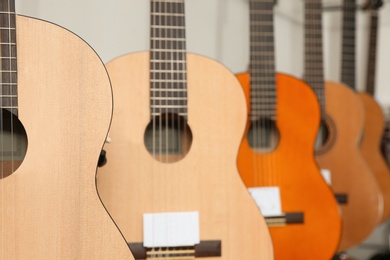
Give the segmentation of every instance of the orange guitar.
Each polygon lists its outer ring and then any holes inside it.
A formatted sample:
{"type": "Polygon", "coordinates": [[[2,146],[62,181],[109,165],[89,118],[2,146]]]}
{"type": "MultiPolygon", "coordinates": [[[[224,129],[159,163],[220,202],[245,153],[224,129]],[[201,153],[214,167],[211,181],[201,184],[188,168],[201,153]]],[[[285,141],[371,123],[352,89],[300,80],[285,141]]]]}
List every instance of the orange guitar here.
{"type": "Polygon", "coordinates": [[[272,243],[265,221],[243,184],[236,169],[236,158],[245,123],[245,98],[236,79],[227,69],[216,62],[202,56],[187,54],[185,49],[184,0],[151,0],[151,52],[128,54],[109,62],[107,66],[114,87],[115,109],[110,135],[112,142],[105,147],[108,158],[107,165],[99,170],[98,179],[99,192],[105,205],[127,240],[136,259],[145,259],[146,255],[161,259],[193,259],[201,255],[207,259],[273,259],[272,243]],[[187,240],[180,238],[189,235],[187,240]]]}
{"type": "Polygon", "coordinates": [[[341,83],[328,82],[324,83],[323,71],[321,14],[322,10],[321,0],[305,0],[305,79],[315,91],[320,102],[321,107],[322,123],[318,138],[318,142],[316,154],[320,167],[331,171],[331,185],[339,200],[342,211],[343,227],[342,236],[339,251],[344,250],[359,244],[374,230],[382,216],[383,208],[383,198],[376,180],[363,159],[359,147],[363,127],[364,115],[363,107],[355,92],[347,86],[341,83]]]}
{"type": "MultiPolygon", "coordinates": [[[[360,150],[364,158],[374,175],[379,185],[383,198],[384,205],[383,209],[382,222],[386,221],[390,215],[390,170],[380,150],[381,141],[384,133],[385,123],[385,119],[381,108],[374,98],[376,59],[376,45],[377,37],[378,15],[378,8],[382,5],[382,1],[369,1],[367,6],[370,10],[371,22],[369,44],[367,74],[366,93],[362,92],[358,94],[364,107],[365,116],[364,125],[364,131],[360,146],[360,150]]],[[[354,60],[349,60],[350,56],[354,59],[355,55],[354,42],[352,42],[350,37],[354,31],[348,33],[349,38],[344,37],[343,53],[349,53],[348,58],[343,59],[342,75],[346,74],[345,79],[349,77],[355,77],[355,65],[354,60]]],[[[351,18],[356,12],[351,13],[345,20],[351,24],[351,18]]],[[[342,81],[355,88],[354,82],[342,81]]]]}
{"type": "Polygon", "coordinates": [[[330,188],[324,181],[316,164],[314,156],[314,143],[320,120],[320,110],[315,94],[306,83],[293,77],[281,74],[275,75],[273,27],[273,0],[251,0],[250,5],[250,20],[251,48],[250,71],[237,76],[246,94],[248,107],[250,112],[248,117],[246,131],[239,150],[238,163],[239,172],[247,188],[268,188],[277,187],[280,192],[281,213],[271,213],[266,217],[274,245],[275,259],[331,259],[337,249],[341,233],[341,220],[337,202],[330,188]]]}
{"type": "Polygon", "coordinates": [[[1,0],[0,11],[1,102],[0,161],[1,177],[0,181],[1,233],[0,253],[2,259],[134,259],[124,239],[103,206],[98,196],[95,183],[97,160],[109,127],[112,108],[112,96],[109,78],[102,62],[93,50],[81,39],[62,27],[40,20],[15,15],[15,1],[1,0]]]}

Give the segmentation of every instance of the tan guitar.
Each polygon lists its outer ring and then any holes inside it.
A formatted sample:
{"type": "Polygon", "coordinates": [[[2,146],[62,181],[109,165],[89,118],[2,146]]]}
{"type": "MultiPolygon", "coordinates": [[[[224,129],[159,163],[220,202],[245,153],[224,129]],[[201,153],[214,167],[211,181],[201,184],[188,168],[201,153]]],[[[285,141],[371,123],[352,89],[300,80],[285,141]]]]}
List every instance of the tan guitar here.
{"type": "Polygon", "coordinates": [[[364,121],[364,114],[363,107],[355,92],[344,84],[332,82],[324,83],[323,71],[321,14],[322,10],[321,0],[306,0],[305,5],[305,79],[315,91],[320,102],[322,114],[322,124],[318,139],[317,160],[321,168],[329,169],[331,173],[331,185],[339,200],[342,211],[343,223],[342,236],[339,251],[355,246],[364,240],[375,228],[381,219],[383,211],[383,199],[377,182],[362,157],[359,147],[364,121]]]}
{"type": "MultiPolygon", "coordinates": [[[[363,157],[370,169],[376,179],[383,197],[384,207],[382,217],[382,222],[386,220],[390,214],[390,171],[384,158],[380,150],[380,145],[384,130],[384,126],[385,122],[382,110],[378,103],[373,99],[374,91],[374,86],[376,55],[376,36],[378,19],[377,12],[379,1],[372,1],[371,11],[371,22],[369,48],[369,58],[367,78],[367,92],[357,93],[364,107],[364,125],[363,134],[360,145],[360,150],[363,157]]],[[[344,0],[343,28],[342,63],[342,82],[355,89],[355,38],[356,0],[344,0]]]]}
{"type": "Polygon", "coordinates": [[[151,0],[151,52],[128,54],[109,62],[107,66],[114,89],[115,109],[110,135],[112,142],[105,147],[108,159],[107,165],[99,170],[98,185],[101,198],[131,247],[136,259],[143,259],[148,255],[161,259],[170,259],[174,256],[192,259],[202,255],[206,259],[274,259],[269,231],[263,217],[241,181],[236,166],[236,158],[241,138],[245,128],[246,108],[244,96],[236,78],[221,64],[199,55],[187,54],[185,49],[184,0],[151,0]],[[190,242],[165,240],[173,230],[167,226],[177,224],[159,219],[170,213],[178,217],[194,211],[198,216],[183,228],[194,228],[193,233],[184,231],[190,236],[190,242]],[[148,224],[147,215],[154,219],[154,224],[148,224]],[[151,238],[145,235],[151,229],[151,238]],[[164,237],[157,244],[157,237],[164,237]],[[157,231],[164,228],[167,233],[157,231]]]}
{"type": "MultiPolygon", "coordinates": [[[[314,157],[314,144],[320,121],[320,109],[315,94],[306,83],[293,77],[281,74],[275,75],[273,24],[273,0],[250,0],[250,33],[251,37],[250,54],[250,72],[237,75],[247,96],[247,103],[250,111],[245,134],[239,150],[238,163],[239,172],[247,188],[263,189],[278,188],[280,193],[281,214],[273,213],[266,216],[274,246],[275,259],[318,259],[329,260],[336,253],[341,235],[341,219],[338,205],[333,192],[323,179],[314,157]]],[[[260,201],[264,214],[267,207],[260,201]]],[[[263,200],[271,199],[269,196],[263,200]]]]}
{"type": "Polygon", "coordinates": [[[0,201],[1,205],[1,237],[0,250],[2,259],[134,259],[123,238],[102,204],[96,190],[95,179],[98,157],[110,124],[112,106],[110,82],[102,62],[93,50],[81,39],[63,28],[44,21],[15,15],[15,2],[2,0],[0,16],[1,62],[1,135],[0,139],[1,153],[0,201]]]}

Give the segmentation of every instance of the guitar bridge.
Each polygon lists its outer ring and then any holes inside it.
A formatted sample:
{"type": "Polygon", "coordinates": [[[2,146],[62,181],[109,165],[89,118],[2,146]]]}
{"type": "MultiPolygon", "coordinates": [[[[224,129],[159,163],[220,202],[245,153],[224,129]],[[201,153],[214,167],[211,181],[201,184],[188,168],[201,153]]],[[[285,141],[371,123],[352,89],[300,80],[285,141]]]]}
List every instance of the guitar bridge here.
{"type": "Polygon", "coordinates": [[[348,195],[346,194],[342,194],[336,193],[338,194],[335,194],[336,199],[338,203],[342,205],[344,204],[348,204],[348,195]]]}
{"type": "Polygon", "coordinates": [[[198,244],[194,246],[190,247],[172,247],[150,248],[145,248],[142,243],[127,243],[132,252],[135,260],[146,259],[164,259],[166,258],[176,260],[187,260],[204,257],[221,257],[221,240],[210,240],[208,241],[202,241],[198,244]]]}
{"type": "Polygon", "coordinates": [[[304,222],[304,213],[302,212],[293,212],[289,213],[285,213],[280,215],[272,216],[266,216],[265,219],[266,222],[269,227],[284,226],[288,224],[303,224],[304,222]]]}

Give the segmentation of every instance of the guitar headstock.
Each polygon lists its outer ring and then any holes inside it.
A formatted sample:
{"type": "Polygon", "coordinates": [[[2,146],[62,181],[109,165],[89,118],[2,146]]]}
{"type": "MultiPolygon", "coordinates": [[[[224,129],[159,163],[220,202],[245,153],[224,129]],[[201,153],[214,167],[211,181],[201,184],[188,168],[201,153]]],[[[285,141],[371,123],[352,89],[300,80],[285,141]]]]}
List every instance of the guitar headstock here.
{"type": "Polygon", "coordinates": [[[378,10],[383,4],[383,0],[367,0],[364,6],[363,5],[363,10],[378,10]]]}

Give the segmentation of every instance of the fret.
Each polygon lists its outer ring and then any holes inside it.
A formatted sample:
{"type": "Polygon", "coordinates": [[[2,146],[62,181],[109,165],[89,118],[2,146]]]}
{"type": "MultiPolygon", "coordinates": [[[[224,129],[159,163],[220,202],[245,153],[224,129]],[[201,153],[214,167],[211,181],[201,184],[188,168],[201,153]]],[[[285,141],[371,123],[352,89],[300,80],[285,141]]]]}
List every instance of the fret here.
{"type": "MultiPolygon", "coordinates": [[[[162,114],[159,112],[153,112],[152,111],[151,116],[156,117],[156,116],[160,116],[162,114]]],[[[176,114],[180,115],[178,116],[182,116],[186,118],[187,116],[187,112],[180,112],[176,114]]]]}
{"type": "Polygon", "coordinates": [[[174,13],[170,14],[159,12],[152,12],[151,15],[154,16],[169,16],[176,17],[174,16],[180,17],[184,17],[184,14],[180,13],[174,13]]]}
{"type": "Polygon", "coordinates": [[[185,39],[175,38],[169,38],[155,37],[151,37],[151,40],[162,41],[181,41],[185,42],[185,39]]]}
{"type": "MultiPolygon", "coordinates": [[[[187,101],[187,97],[169,97],[169,100],[178,101],[187,101]]],[[[166,100],[167,97],[161,97],[154,96],[150,98],[153,100],[166,100]]]]}
{"type": "Polygon", "coordinates": [[[171,26],[165,25],[151,25],[151,28],[162,29],[184,29],[184,26],[178,25],[169,25],[171,26]]]}
{"type": "Polygon", "coordinates": [[[184,70],[175,69],[177,70],[165,70],[151,69],[150,72],[155,73],[186,73],[186,70],[182,69],[184,70]]]}
{"type": "Polygon", "coordinates": [[[185,105],[156,105],[152,103],[151,106],[152,110],[153,108],[156,109],[160,109],[158,108],[162,109],[177,108],[185,108],[187,107],[186,103],[185,105]]]}
{"type": "Polygon", "coordinates": [[[186,61],[184,60],[169,60],[171,61],[163,60],[151,59],[150,61],[154,64],[160,64],[158,63],[166,64],[175,63],[182,64],[184,63],[185,65],[186,61]]]}
{"type": "Polygon", "coordinates": [[[174,93],[186,92],[188,90],[184,89],[168,89],[154,88],[152,87],[150,88],[151,92],[158,92],[167,93],[171,92],[174,93]]]}

